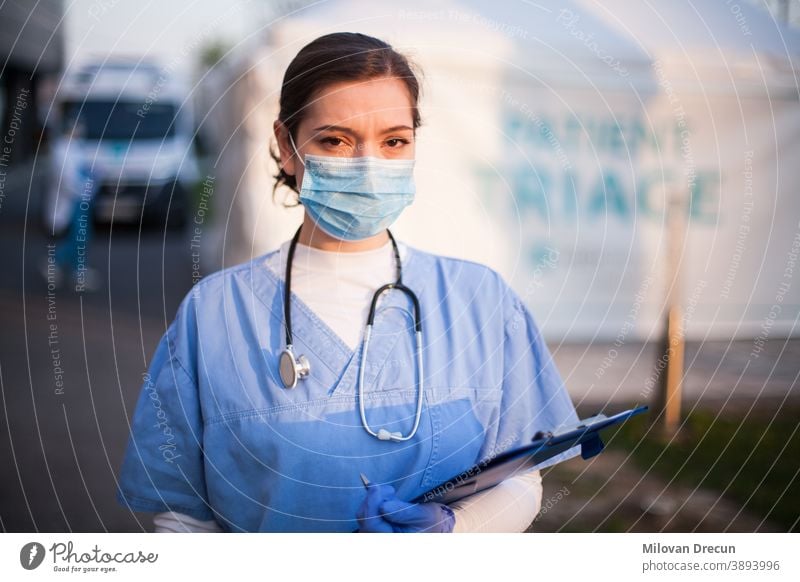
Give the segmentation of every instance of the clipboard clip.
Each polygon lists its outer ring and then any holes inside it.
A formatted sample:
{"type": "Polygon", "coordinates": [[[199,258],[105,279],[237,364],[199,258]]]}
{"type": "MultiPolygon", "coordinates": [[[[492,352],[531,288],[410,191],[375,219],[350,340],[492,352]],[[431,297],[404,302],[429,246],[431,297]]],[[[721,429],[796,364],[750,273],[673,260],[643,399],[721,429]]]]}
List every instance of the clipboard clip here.
{"type": "MultiPolygon", "coordinates": [[[[564,427],[559,430],[553,431],[537,431],[532,438],[532,442],[553,438],[581,429],[590,429],[593,424],[608,418],[605,414],[599,413],[583,420],[578,424],[571,427],[564,427]]],[[[580,444],[581,448],[581,457],[585,460],[597,455],[604,450],[605,445],[599,435],[595,433],[592,437],[580,444]]]]}
{"type": "Polygon", "coordinates": [[[594,423],[604,420],[608,418],[605,414],[599,413],[597,414],[582,420],[577,425],[570,427],[564,427],[554,432],[553,435],[557,437],[580,429],[590,429],[594,423]]]}
{"type": "Polygon", "coordinates": [[[600,437],[595,433],[594,437],[581,443],[581,457],[585,460],[597,455],[603,450],[605,445],[600,437]]]}

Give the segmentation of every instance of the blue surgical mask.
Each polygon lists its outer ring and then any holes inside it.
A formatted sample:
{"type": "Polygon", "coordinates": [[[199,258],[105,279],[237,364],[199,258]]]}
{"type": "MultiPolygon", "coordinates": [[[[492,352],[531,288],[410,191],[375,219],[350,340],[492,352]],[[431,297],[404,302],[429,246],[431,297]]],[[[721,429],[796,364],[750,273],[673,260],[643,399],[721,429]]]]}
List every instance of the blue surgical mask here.
{"type": "MultiPolygon", "coordinates": [[[[351,241],[364,239],[376,235],[394,223],[405,208],[413,202],[415,193],[413,174],[415,159],[390,160],[373,157],[359,157],[353,158],[305,154],[305,161],[301,160],[305,169],[300,191],[300,200],[317,226],[334,238],[351,241]]],[[[301,159],[290,132],[289,137],[296,154],[301,159]]]]}

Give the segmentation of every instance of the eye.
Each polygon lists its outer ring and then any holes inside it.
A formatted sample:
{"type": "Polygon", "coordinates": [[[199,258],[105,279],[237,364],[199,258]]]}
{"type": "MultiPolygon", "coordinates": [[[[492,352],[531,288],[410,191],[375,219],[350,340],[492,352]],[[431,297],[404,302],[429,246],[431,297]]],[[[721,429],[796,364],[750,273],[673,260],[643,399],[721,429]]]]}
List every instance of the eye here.
{"type": "Polygon", "coordinates": [[[389,138],[385,143],[392,149],[401,147],[410,143],[409,139],[401,138],[389,138]]]}
{"type": "Polygon", "coordinates": [[[334,146],[338,146],[343,144],[345,142],[339,138],[334,136],[330,136],[321,139],[320,142],[334,146]]]}

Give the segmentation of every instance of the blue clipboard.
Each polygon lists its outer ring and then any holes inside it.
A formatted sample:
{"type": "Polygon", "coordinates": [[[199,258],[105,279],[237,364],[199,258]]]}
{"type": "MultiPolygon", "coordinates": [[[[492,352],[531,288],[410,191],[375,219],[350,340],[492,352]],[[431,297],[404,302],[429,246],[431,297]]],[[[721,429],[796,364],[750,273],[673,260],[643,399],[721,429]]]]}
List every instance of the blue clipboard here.
{"type": "Polygon", "coordinates": [[[413,500],[416,504],[431,501],[447,504],[492,487],[514,474],[532,469],[537,465],[573,447],[581,445],[581,458],[588,459],[603,451],[604,445],[598,431],[623,422],[633,416],[648,411],[648,406],[641,406],[607,417],[602,413],[582,420],[576,425],[569,427],[563,427],[552,432],[537,433],[531,443],[483,461],[445,481],[413,500]]]}

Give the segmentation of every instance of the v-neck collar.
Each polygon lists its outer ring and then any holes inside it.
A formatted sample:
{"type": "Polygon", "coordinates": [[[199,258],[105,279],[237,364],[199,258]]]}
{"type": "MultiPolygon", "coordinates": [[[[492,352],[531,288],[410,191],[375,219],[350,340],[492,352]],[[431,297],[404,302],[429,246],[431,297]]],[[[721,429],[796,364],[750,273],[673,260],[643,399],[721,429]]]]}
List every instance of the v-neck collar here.
{"type": "MultiPolygon", "coordinates": [[[[312,370],[315,364],[324,364],[337,380],[328,390],[328,394],[355,392],[355,382],[363,346],[363,331],[355,349],[351,349],[338,334],[311,309],[294,291],[290,291],[290,297],[294,311],[292,315],[294,343],[303,342],[313,354],[312,370]],[[297,325],[301,318],[309,325],[297,325]]],[[[283,321],[284,279],[264,263],[275,253],[280,253],[278,248],[254,260],[252,283],[259,299],[279,321],[283,321]],[[260,289],[255,288],[259,275],[264,275],[273,283],[275,291],[279,293],[280,299],[276,308],[271,291],[262,285],[260,289]]],[[[403,264],[403,283],[420,297],[428,279],[425,275],[432,264],[429,256],[406,244],[406,258],[403,264]]],[[[400,334],[394,334],[382,342],[371,342],[368,357],[372,364],[365,372],[365,382],[370,384],[380,373],[400,334]]],[[[395,290],[381,296],[376,313],[376,324],[385,308],[402,306],[407,299],[402,292],[395,290]]],[[[424,319],[424,305],[421,313],[424,319]]]]}

